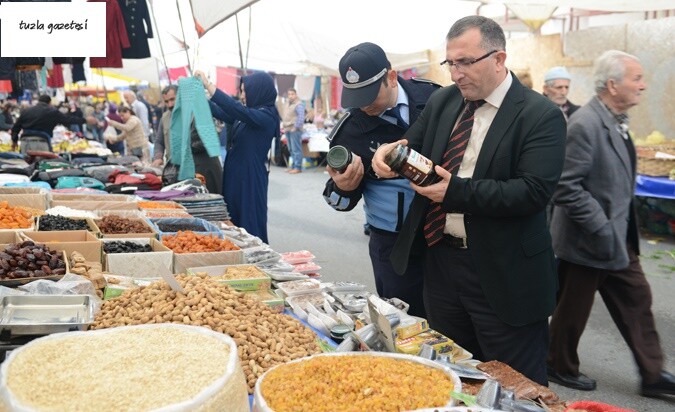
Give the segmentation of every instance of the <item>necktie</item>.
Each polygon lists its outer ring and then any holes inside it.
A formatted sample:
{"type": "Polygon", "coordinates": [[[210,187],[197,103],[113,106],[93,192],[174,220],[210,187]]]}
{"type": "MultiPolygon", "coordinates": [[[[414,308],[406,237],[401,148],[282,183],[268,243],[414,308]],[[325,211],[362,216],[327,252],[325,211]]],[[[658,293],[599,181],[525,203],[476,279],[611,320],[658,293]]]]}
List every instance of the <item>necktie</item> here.
{"type": "MultiPolygon", "coordinates": [[[[467,102],[465,110],[461,117],[459,122],[451,134],[446,151],[442,158],[441,166],[453,174],[458,171],[470,137],[473,124],[475,110],[486,102],[483,100],[467,102]]],[[[424,235],[428,245],[433,246],[442,239],[446,213],[441,208],[441,204],[433,201],[429,206],[425,222],[424,231],[424,235]]]]}
{"type": "Polygon", "coordinates": [[[400,105],[396,105],[396,106],[386,111],[385,114],[389,116],[394,117],[397,119],[397,125],[403,128],[407,129],[409,126],[407,122],[402,118],[400,111],[400,105]]]}

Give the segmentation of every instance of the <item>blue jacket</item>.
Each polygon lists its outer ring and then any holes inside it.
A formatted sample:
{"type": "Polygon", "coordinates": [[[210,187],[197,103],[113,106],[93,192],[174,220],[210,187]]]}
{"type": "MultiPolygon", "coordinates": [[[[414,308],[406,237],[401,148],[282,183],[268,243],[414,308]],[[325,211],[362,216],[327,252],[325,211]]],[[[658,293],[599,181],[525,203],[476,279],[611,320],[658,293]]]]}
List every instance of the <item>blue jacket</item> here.
{"type": "MultiPolygon", "coordinates": [[[[375,228],[392,232],[398,232],[402,224],[415,193],[406,178],[381,179],[376,176],[371,167],[372,157],[377,148],[382,144],[394,142],[402,138],[407,130],[376,116],[370,116],[359,109],[351,109],[333,130],[330,137],[331,141],[330,146],[341,145],[360,156],[364,164],[365,174],[358,188],[348,192],[340,190],[330,178],[326,184],[323,195],[327,203],[337,211],[348,211],[353,209],[363,196],[366,203],[366,222],[375,228]]],[[[410,124],[414,123],[424,108],[429,96],[441,86],[425,80],[416,79],[408,80],[399,77],[398,82],[407,94],[409,101],[410,124]]]]}

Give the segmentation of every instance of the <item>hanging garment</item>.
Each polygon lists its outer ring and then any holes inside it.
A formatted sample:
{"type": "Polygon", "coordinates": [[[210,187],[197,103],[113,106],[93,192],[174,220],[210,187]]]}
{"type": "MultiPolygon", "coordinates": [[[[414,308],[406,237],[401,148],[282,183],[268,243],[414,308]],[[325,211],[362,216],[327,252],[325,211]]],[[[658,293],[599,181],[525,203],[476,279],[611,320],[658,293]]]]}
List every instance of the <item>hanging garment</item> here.
{"type": "Polygon", "coordinates": [[[47,85],[52,88],[59,88],[64,87],[64,83],[63,70],[61,64],[54,64],[53,68],[47,79],[47,85]]]}
{"type": "Polygon", "coordinates": [[[16,67],[16,57],[0,57],[0,80],[13,80],[15,75],[16,67]]]}
{"type": "Polygon", "coordinates": [[[122,60],[122,49],[130,47],[130,43],[128,38],[123,16],[117,0],[88,0],[88,2],[106,2],[106,57],[90,57],[90,67],[94,68],[99,67],[114,67],[119,68],[123,67],[122,60]]]}
{"type": "Polygon", "coordinates": [[[153,38],[153,33],[147,4],[145,0],[117,0],[125,21],[126,31],[131,46],[122,50],[122,58],[138,59],[151,57],[148,42],[148,38],[153,38]]]}
{"type": "Polygon", "coordinates": [[[219,156],[220,150],[219,140],[206,96],[204,92],[204,88],[201,81],[193,77],[179,79],[178,92],[171,119],[170,140],[172,162],[180,166],[179,181],[195,177],[195,166],[189,137],[191,124],[193,119],[200,138],[210,158],[219,156]]]}

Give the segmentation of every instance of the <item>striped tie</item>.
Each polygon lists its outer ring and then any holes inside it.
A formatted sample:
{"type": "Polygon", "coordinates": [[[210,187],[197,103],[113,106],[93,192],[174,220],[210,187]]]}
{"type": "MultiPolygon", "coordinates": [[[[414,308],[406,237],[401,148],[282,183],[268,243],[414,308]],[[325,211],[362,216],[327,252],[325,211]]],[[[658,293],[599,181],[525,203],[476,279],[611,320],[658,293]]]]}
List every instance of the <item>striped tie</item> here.
{"type": "MultiPolygon", "coordinates": [[[[476,109],[486,102],[483,100],[476,101],[468,101],[460,120],[450,137],[446,151],[443,156],[441,166],[445,169],[454,174],[458,171],[470,137],[472,128],[474,121],[474,114],[476,109]]],[[[433,246],[442,239],[446,212],[442,211],[441,207],[441,203],[431,202],[428,209],[424,229],[424,235],[428,245],[433,246]]]]}

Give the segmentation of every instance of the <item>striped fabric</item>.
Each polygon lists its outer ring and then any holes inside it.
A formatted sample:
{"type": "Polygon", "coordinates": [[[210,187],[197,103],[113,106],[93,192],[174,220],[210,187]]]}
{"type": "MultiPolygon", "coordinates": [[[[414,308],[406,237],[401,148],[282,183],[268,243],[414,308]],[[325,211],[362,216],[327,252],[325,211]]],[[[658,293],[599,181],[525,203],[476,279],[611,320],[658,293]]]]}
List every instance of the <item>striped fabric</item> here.
{"type": "MultiPolygon", "coordinates": [[[[476,101],[468,101],[464,111],[458,124],[451,134],[446,151],[443,156],[441,166],[453,174],[457,172],[459,168],[469,140],[474,121],[475,110],[486,102],[483,100],[476,101]]],[[[446,213],[441,208],[441,203],[431,202],[428,209],[424,229],[424,235],[428,245],[433,246],[442,239],[446,213]]]]}

